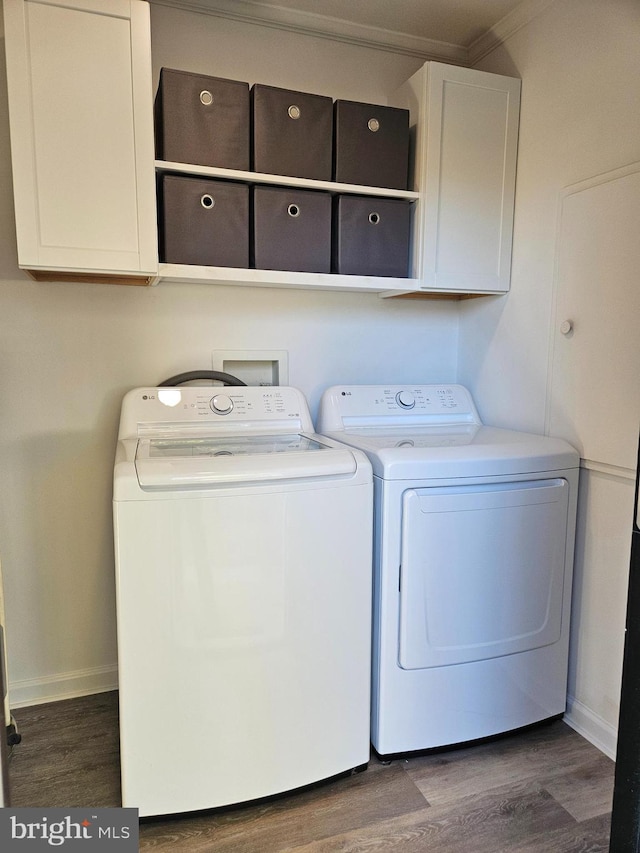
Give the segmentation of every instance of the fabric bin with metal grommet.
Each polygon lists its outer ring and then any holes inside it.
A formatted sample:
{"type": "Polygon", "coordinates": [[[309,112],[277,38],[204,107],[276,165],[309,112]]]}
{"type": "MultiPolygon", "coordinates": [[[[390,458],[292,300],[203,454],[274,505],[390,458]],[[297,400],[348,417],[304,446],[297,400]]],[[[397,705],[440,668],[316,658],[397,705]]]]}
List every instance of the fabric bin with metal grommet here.
{"type": "Polygon", "coordinates": [[[409,145],[409,111],[397,108],[342,100],[336,100],[334,107],[334,135],[335,158],[334,178],[337,182],[404,190],[408,189],[409,145]]]}
{"type": "Polygon", "coordinates": [[[241,183],[165,174],[159,179],[159,240],[161,261],[165,263],[247,268],[249,264],[249,186],[241,183]]]}
{"type": "Polygon", "coordinates": [[[248,170],[250,166],[250,100],[249,83],[202,75],[162,67],[155,105],[156,155],[166,161],[241,170],[248,170]]]}
{"type": "Polygon", "coordinates": [[[331,97],[278,88],[256,83],[251,89],[252,105],[252,169],[257,172],[330,181],[332,172],[333,102],[331,97]]]}
{"type": "Polygon", "coordinates": [[[252,223],[252,264],[257,269],[309,272],[331,272],[331,195],[326,192],[303,190],[292,188],[257,186],[253,188],[252,223]]]}
{"type": "Polygon", "coordinates": [[[409,265],[412,203],[404,200],[352,195],[339,195],[334,199],[333,218],[333,239],[332,248],[333,272],[343,274],[405,278],[409,276],[409,265]]]}

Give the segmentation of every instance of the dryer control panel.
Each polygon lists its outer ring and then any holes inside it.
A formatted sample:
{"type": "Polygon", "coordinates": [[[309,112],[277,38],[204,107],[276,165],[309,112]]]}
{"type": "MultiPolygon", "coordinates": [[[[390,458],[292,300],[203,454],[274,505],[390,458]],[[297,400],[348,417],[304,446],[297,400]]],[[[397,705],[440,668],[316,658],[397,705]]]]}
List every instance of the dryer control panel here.
{"type": "Polygon", "coordinates": [[[322,432],[340,430],[348,427],[390,424],[416,425],[465,424],[482,424],[468,389],[454,384],[436,385],[422,385],[334,386],[324,392],[320,408],[321,414],[318,430],[322,432]]]}

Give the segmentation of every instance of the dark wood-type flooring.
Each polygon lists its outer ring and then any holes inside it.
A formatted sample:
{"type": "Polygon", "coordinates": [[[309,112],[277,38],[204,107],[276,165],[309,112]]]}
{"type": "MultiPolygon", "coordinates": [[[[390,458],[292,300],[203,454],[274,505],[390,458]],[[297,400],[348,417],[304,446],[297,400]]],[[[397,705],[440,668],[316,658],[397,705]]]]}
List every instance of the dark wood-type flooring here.
{"type": "MultiPolygon", "coordinates": [[[[560,721],[480,745],[383,764],[373,758],[365,772],[319,785],[299,793],[250,806],[171,819],[144,820],[140,830],[140,850],[213,852],[218,853],[335,853],[378,853],[384,851],[443,853],[590,853],[607,852],[614,763],[566,725],[560,721]]],[[[14,807],[115,807],[120,805],[118,742],[117,693],[108,693],[16,710],[15,714],[24,741],[15,748],[10,764],[11,800],[14,807]]],[[[238,772],[251,773],[251,767],[238,767],[238,772]]],[[[167,736],[177,735],[168,727],[167,736]]]]}

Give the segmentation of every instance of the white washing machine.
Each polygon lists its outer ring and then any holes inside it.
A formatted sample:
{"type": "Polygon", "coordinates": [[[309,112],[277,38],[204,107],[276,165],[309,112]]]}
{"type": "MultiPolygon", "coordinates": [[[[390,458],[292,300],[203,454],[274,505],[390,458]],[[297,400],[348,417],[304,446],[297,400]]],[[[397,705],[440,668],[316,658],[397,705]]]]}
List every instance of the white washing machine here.
{"type": "Polygon", "coordinates": [[[372,741],[377,752],[384,756],[457,744],[513,730],[565,712],[572,568],[579,462],[578,453],[563,440],[483,426],[469,392],[459,385],[387,386],[334,386],[321,397],[318,431],[366,452],[374,469],[375,519],[372,741]]]}
{"type": "Polygon", "coordinates": [[[123,400],[114,477],[114,506],[123,806],[138,807],[143,817],[235,804],[298,788],[366,764],[369,758],[372,519],[372,473],[365,454],[314,434],[306,401],[297,389],[244,387],[219,389],[193,386],[181,388],[146,388],[130,391],[123,400]]]}

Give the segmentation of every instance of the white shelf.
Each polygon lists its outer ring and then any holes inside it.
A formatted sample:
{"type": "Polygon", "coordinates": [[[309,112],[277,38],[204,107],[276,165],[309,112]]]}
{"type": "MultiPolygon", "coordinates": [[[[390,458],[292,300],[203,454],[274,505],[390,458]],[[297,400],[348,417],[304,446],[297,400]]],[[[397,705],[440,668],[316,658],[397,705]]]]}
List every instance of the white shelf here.
{"type": "Polygon", "coordinates": [[[299,289],[312,289],[383,293],[387,295],[405,293],[414,293],[420,290],[420,283],[419,279],[348,275],[328,273],[315,273],[261,270],[240,268],[211,267],[160,263],[157,283],[165,282],[186,283],[191,282],[240,285],[259,287],[276,287],[299,289]]]}
{"type": "MultiPolygon", "coordinates": [[[[273,287],[383,293],[388,294],[413,293],[420,289],[419,279],[301,272],[277,271],[258,269],[215,267],[160,263],[158,277],[155,283],[166,282],[192,282],[240,285],[258,287],[273,287]]],[[[261,184],[326,191],[333,193],[355,194],[415,201],[421,196],[413,191],[373,187],[261,173],[155,160],[156,172],[180,174],[239,181],[246,183],[261,184]]]]}
{"type": "Polygon", "coordinates": [[[327,191],[332,193],[366,195],[414,201],[420,199],[420,193],[415,191],[383,188],[284,176],[248,171],[225,169],[217,167],[200,166],[159,160],[155,160],[156,172],[169,172],[238,181],[255,184],[269,184],[273,185],[327,191]]]}

